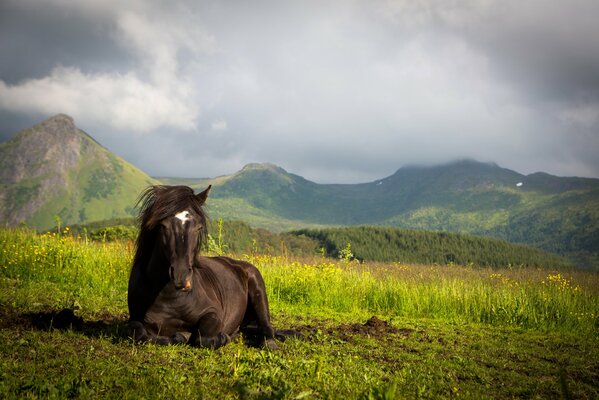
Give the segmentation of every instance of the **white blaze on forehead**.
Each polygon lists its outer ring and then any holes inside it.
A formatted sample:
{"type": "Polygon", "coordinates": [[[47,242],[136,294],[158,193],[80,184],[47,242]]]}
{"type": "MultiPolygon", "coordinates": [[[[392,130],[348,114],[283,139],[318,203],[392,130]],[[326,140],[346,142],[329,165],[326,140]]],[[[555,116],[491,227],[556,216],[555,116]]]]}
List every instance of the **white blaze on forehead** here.
{"type": "Polygon", "coordinates": [[[180,212],[175,215],[175,218],[179,219],[182,223],[184,225],[190,218],[191,220],[191,216],[188,211],[183,211],[181,212],[180,212]]]}

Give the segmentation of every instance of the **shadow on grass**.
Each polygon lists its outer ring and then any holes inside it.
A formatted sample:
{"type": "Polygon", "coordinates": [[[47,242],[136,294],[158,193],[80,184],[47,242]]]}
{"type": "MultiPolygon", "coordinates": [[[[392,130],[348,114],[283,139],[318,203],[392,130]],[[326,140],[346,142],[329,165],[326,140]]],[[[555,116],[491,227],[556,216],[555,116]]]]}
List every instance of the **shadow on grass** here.
{"type": "MultiPolygon", "coordinates": [[[[77,332],[92,338],[108,338],[114,343],[118,343],[132,340],[128,327],[128,316],[124,314],[115,316],[110,315],[105,318],[93,321],[87,321],[76,315],[73,309],[66,308],[59,311],[53,310],[30,313],[22,313],[10,308],[0,308],[0,329],[36,329],[44,331],[56,330],[77,332]]],[[[321,321],[310,321],[316,324],[307,324],[287,330],[276,330],[276,340],[281,341],[291,338],[310,341],[317,340],[323,334],[335,339],[339,339],[345,342],[353,342],[358,336],[367,336],[379,341],[392,340],[397,336],[409,336],[416,332],[412,329],[395,327],[385,321],[373,316],[363,324],[343,324],[336,326],[330,326],[321,325],[321,321]]],[[[255,326],[250,326],[242,329],[242,337],[246,346],[253,347],[261,347],[264,343],[264,339],[260,334],[260,330],[255,326]]]]}
{"type": "Polygon", "coordinates": [[[114,342],[130,341],[131,339],[128,333],[127,322],[127,317],[123,315],[94,321],[87,321],[82,318],[75,315],[74,310],[67,308],[59,311],[45,311],[34,313],[28,313],[22,314],[20,319],[29,324],[32,328],[46,331],[55,330],[63,331],[70,330],[81,333],[89,337],[98,338],[100,337],[109,338],[114,342]]]}

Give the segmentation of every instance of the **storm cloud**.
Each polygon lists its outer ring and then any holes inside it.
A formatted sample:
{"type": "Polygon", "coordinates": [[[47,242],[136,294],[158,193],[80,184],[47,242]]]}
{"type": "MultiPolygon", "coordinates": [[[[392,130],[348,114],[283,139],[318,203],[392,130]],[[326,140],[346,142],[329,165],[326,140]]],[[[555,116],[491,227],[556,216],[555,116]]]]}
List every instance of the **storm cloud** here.
{"type": "Polygon", "coordinates": [[[593,0],[465,1],[374,1],[358,0],[221,2],[217,1],[121,1],[9,0],[0,4],[0,132],[5,140],[18,130],[59,112],[73,116],[77,124],[106,146],[152,175],[201,177],[232,173],[248,162],[271,162],[318,182],[358,182],[383,178],[405,164],[435,164],[463,158],[491,161],[526,174],[541,170],[554,174],[599,177],[599,35],[599,3],[593,0]]]}

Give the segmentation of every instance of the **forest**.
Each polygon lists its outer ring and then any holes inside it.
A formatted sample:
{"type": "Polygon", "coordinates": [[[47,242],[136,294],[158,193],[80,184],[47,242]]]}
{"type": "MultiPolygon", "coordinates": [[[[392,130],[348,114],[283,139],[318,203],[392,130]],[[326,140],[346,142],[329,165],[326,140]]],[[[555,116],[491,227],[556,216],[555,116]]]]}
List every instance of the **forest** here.
{"type": "Polygon", "coordinates": [[[498,239],[453,233],[424,231],[368,226],[322,229],[307,229],[295,231],[294,234],[316,239],[325,250],[326,254],[332,257],[339,257],[351,249],[351,255],[358,260],[389,262],[398,261],[408,263],[450,265],[469,265],[491,267],[567,267],[573,264],[566,259],[525,245],[509,243],[498,239]]]}

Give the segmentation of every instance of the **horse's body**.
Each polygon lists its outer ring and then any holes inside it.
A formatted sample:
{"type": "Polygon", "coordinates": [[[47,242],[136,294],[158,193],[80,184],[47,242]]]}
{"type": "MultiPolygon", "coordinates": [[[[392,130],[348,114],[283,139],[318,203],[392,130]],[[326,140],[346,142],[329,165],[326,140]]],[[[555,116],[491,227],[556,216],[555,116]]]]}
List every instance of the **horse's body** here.
{"type": "Polygon", "coordinates": [[[141,229],[129,282],[128,302],[130,315],[130,328],[135,339],[165,344],[174,343],[189,343],[203,347],[219,347],[229,342],[236,333],[245,328],[256,330],[264,344],[274,348],[275,332],[271,324],[264,282],[257,268],[249,263],[225,257],[203,257],[198,254],[206,220],[201,207],[206,199],[209,189],[197,195],[189,188],[182,186],[153,186],[142,195],[141,229]]]}

